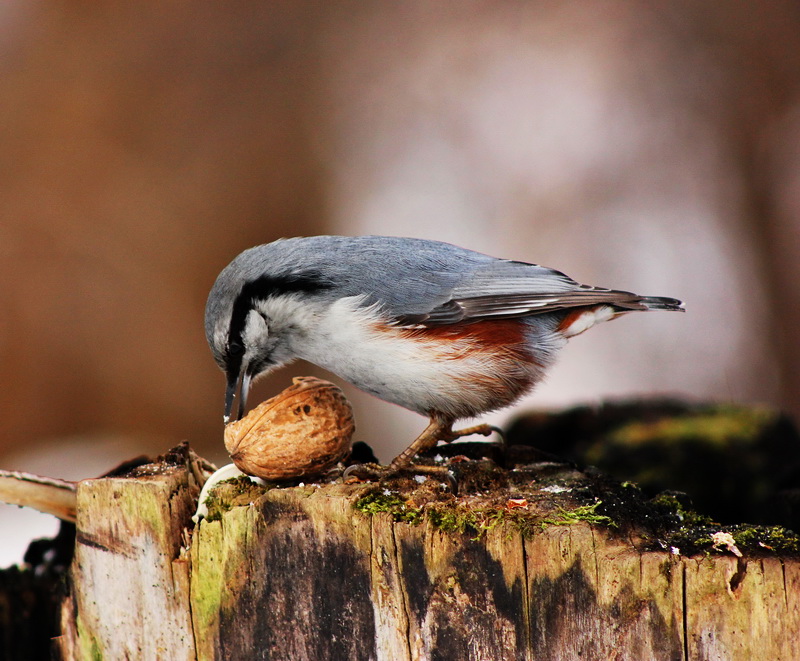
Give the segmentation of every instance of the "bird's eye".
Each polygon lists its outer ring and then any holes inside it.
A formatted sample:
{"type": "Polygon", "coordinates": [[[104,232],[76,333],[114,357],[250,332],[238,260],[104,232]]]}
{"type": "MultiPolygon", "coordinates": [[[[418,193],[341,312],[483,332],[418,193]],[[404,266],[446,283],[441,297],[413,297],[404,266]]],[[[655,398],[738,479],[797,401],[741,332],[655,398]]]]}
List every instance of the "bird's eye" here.
{"type": "Polygon", "coordinates": [[[228,343],[228,356],[241,356],[244,352],[244,348],[242,344],[236,341],[228,343]]]}

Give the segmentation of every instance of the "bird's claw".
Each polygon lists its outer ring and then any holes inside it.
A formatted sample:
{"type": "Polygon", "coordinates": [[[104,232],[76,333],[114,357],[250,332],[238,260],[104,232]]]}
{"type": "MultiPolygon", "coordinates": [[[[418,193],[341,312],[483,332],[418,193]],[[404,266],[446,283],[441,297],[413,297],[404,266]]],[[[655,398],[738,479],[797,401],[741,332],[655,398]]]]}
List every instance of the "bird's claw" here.
{"type": "Polygon", "coordinates": [[[380,466],[376,464],[355,464],[346,468],[342,474],[342,482],[351,483],[358,481],[378,481],[383,482],[393,477],[403,474],[428,477],[440,480],[447,485],[453,495],[457,495],[458,489],[458,482],[453,472],[445,467],[410,464],[406,466],[380,466]]]}
{"type": "Polygon", "coordinates": [[[382,467],[376,464],[353,464],[344,469],[342,476],[342,483],[351,483],[363,481],[367,481],[384,478],[386,475],[385,467],[382,467]]]}

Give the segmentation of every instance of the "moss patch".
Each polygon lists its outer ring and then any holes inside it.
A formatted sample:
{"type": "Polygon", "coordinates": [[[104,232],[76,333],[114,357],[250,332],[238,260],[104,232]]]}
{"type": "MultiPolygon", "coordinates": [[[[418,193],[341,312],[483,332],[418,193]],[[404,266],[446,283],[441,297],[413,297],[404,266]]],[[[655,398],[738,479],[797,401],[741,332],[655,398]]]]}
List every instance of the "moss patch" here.
{"type": "Polygon", "coordinates": [[[219,483],[209,493],[205,503],[209,513],[205,517],[208,522],[221,520],[224,514],[235,507],[249,505],[266,492],[271,487],[259,485],[253,482],[247,476],[239,476],[219,483]]]}
{"type": "Polygon", "coordinates": [[[354,505],[355,509],[367,515],[372,515],[380,513],[387,513],[391,515],[394,521],[400,521],[413,524],[421,522],[423,514],[421,508],[413,507],[407,501],[395,494],[379,492],[372,492],[359,499],[354,505]]]}
{"type": "Polygon", "coordinates": [[[719,548],[714,545],[713,534],[721,532],[730,533],[738,550],[744,554],[753,555],[773,554],[794,555],[800,554],[800,536],[792,531],[779,526],[771,526],[740,524],[736,525],[721,525],[708,516],[695,512],[673,494],[665,493],[657,496],[650,501],[654,508],[671,512],[677,519],[676,525],[661,534],[661,544],[677,550],[683,555],[694,555],[700,553],[730,553],[724,548],[719,548]]]}
{"type": "Polygon", "coordinates": [[[597,512],[598,507],[602,505],[602,501],[598,500],[594,504],[581,506],[575,508],[571,510],[567,510],[560,508],[555,516],[546,518],[542,522],[543,527],[550,525],[571,525],[581,521],[600,526],[617,527],[616,522],[608,516],[597,512]]]}
{"type": "Polygon", "coordinates": [[[800,555],[800,537],[792,531],[777,526],[721,525],[708,516],[695,511],[684,494],[665,492],[650,500],[632,481],[621,482],[595,470],[579,471],[566,464],[541,463],[504,470],[486,461],[465,461],[449,464],[450,471],[455,474],[459,487],[459,496],[452,495],[447,484],[430,478],[421,481],[408,476],[386,479],[355,502],[355,509],[367,516],[386,512],[396,521],[416,525],[424,522],[445,533],[480,539],[488,532],[500,528],[529,537],[551,526],[564,526],[587,523],[631,540],[640,551],[669,551],[686,555],[733,552],[723,545],[715,547],[713,535],[720,532],[730,532],[738,550],[747,555],[800,555]]]}
{"type": "Polygon", "coordinates": [[[529,514],[511,510],[493,508],[471,509],[461,506],[457,502],[445,503],[429,503],[422,507],[414,507],[398,495],[388,495],[381,493],[371,493],[356,501],[354,508],[366,515],[372,515],[378,513],[389,513],[395,521],[416,525],[426,520],[436,529],[452,534],[470,534],[477,540],[487,532],[502,524],[510,524],[527,535],[532,533],[537,519],[529,514]]]}
{"type": "Polygon", "coordinates": [[[589,487],[590,478],[567,465],[547,465],[540,469],[528,467],[507,471],[488,461],[469,461],[462,458],[449,466],[459,485],[459,496],[452,496],[446,483],[432,478],[416,480],[408,476],[390,478],[355,502],[355,509],[366,515],[389,513],[395,521],[417,525],[424,521],[436,529],[449,534],[466,534],[478,540],[491,530],[502,527],[527,537],[551,525],[566,525],[581,522],[607,527],[615,525],[610,514],[600,509],[601,505],[589,487]]]}

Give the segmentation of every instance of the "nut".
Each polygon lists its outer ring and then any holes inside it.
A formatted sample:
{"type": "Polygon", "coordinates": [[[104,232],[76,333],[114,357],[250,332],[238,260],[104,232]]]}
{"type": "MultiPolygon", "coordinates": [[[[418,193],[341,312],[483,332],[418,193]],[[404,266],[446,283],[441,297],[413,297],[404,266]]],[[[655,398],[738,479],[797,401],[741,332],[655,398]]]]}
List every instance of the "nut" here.
{"type": "Polygon", "coordinates": [[[269,480],[285,480],[318,474],[331,467],[349,454],[355,426],[351,407],[341,390],[330,382],[312,377],[295,377],[291,386],[272,398],[261,403],[240,420],[229,423],[224,432],[225,445],[235,465],[245,473],[269,480]]]}

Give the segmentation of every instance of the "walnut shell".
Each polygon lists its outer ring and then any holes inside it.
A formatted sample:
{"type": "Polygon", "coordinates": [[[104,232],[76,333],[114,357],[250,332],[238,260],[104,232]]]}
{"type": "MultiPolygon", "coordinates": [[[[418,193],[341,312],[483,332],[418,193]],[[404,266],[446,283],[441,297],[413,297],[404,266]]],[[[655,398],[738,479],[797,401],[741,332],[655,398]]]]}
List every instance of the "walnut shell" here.
{"type": "Polygon", "coordinates": [[[243,472],[269,480],[285,480],[318,474],[333,466],[350,453],[352,436],[355,429],[352,410],[342,391],[330,382],[312,377],[295,377],[292,385],[274,397],[261,403],[240,420],[229,423],[224,430],[225,445],[235,465],[243,472]]]}

